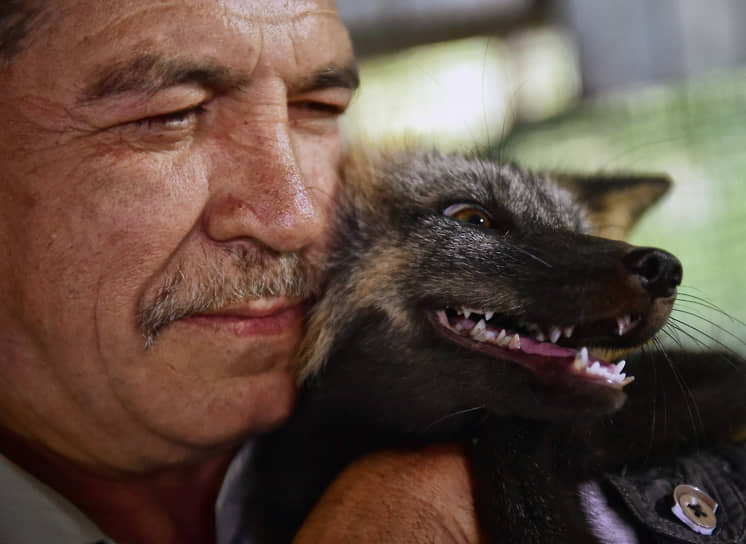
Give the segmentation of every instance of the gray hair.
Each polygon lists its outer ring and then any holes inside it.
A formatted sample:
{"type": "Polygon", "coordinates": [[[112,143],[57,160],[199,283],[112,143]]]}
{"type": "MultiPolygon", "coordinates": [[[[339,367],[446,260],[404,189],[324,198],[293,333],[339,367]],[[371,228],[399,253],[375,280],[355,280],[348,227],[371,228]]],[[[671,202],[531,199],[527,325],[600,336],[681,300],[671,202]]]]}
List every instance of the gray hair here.
{"type": "Polygon", "coordinates": [[[145,349],[151,349],[159,332],[177,320],[208,311],[218,310],[234,304],[267,297],[289,297],[295,299],[308,299],[318,293],[319,281],[316,264],[311,262],[306,256],[295,253],[276,254],[268,250],[256,248],[234,248],[217,255],[204,253],[198,262],[178,263],[164,274],[164,279],[154,292],[146,294],[140,302],[137,315],[138,325],[145,339],[145,349]]]}

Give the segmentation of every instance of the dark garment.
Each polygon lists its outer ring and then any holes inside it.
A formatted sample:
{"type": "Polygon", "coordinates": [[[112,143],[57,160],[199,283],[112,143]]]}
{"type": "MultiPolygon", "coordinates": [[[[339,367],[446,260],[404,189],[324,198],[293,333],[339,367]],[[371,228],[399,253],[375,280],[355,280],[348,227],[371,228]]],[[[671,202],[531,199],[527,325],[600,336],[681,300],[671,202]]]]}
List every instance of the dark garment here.
{"type": "MultiPolygon", "coordinates": [[[[671,465],[619,474],[608,474],[599,484],[609,507],[618,515],[636,536],[639,544],[678,544],[682,543],[701,544],[746,543],[746,443],[738,445],[728,445],[710,449],[704,452],[675,460],[671,465]],[[696,486],[711,496],[719,505],[717,512],[717,525],[712,535],[702,535],[695,532],[675,517],[671,510],[673,503],[673,489],[680,484],[696,486]]],[[[609,543],[615,541],[613,535],[607,535],[609,543]]],[[[600,529],[596,523],[596,530],[600,529]]]]}

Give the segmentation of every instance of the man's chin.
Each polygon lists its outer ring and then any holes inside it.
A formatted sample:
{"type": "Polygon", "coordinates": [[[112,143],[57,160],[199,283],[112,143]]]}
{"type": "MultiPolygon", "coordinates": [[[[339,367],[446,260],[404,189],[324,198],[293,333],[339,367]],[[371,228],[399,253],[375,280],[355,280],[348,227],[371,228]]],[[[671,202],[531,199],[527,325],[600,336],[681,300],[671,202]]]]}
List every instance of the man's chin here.
{"type": "MultiPolygon", "coordinates": [[[[136,429],[145,430],[153,439],[153,459],[170,457],[172,461],[185,461],[213,450],[233,447],[238,443],[277,428],[290,416],[294,407],[297,391],[294,355],[302,330],[302,323],[298,320],[292,327],[282,327],[281,332],[263,332],[259,334],[235,334],[231,323],[201,323],[177,322],[163,330],[152,347],[136,354],[124,364],[110,365],[108,375],[116,397],[126,407],[126,412],[138,422],[136,429]]],[[[135,441],[122,438],[129,446],[135,441]]]]}
{"type": "Polygon", "coordinates": [[[142,452],[153,465],[190,462],[221,451],[227,451],[280,426],[289,418],[295,405],[296,395],[295,379],[292,373],[274,371],[262,375],[223,381],[212,385],[205,384],[204,390],[195,389],[184,391],[182,396],[175,396],[173,390],[163,396],[163,402],[150,402],[133,405],[136,417],[145,419],[146,426],[159,438],[149,449],[144,442],[142,452]]]}

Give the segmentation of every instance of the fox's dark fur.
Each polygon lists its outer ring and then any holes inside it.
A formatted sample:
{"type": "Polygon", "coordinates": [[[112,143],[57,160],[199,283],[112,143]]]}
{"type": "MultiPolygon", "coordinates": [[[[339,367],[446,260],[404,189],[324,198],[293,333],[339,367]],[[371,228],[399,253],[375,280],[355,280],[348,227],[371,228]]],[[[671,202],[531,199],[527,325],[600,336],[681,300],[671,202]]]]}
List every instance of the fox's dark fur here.
{"type": "Polygon", "coordinates": [[[592,541],[574,499],[578,481],[627,464],[669,460],[698,440],[723,439],[744,423],[743,374],[720,355],[648,352],[629,360],[628,367],[637,381],[625,388],[629,401],[620,388],[572,378],[564,367],[529,368],[438,330],[435,310],[461,307],[492,309],[499,324],[524,333],[527,324],[577,326],[575,336],[562,342],[620,351],[641,346],[663,326],[673,303],[680,274],[677,261],[669,254],[591,235],[596,232],[620,238],[669,185],[665,178],[553,179],[489,161],[434,152],[404,151],[372,157],[353,156],[347,169],[328,264],[325,293],[312,311],[302,352],[304,382],[296,414],[285,427],[257,444],[255,485],[250,502],[254,528],[262,542],[288,542],[327,485],[350,460],[376,449],[415,446],[434,441],[464,441],[473,471],[479,520],[489,541],[532,543],[592,541]],[[454,203],[464,203],[484,212],[492,222],[489,229],[443,214],[454,203]],[[657,380],[652,369],[669,358],[690,389],[657,380]],[[667,386],[665,429],[651,424],[652,400],[667,386]],[[614,317],[627,314],[641,317],[635,329],[621,337],[613,335],[614,317]],[[693,425],[689,407],[695,404],[705,426],[693,425]]]}

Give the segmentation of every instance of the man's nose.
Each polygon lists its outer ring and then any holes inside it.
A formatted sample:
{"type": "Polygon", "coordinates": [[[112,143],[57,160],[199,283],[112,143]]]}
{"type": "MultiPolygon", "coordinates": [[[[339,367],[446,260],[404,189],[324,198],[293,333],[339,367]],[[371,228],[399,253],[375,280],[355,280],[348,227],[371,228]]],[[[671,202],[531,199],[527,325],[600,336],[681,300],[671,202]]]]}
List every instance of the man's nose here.
{"type": "Polygon", "coordinates": [[[325,213],[318,194],[303,176],[286,123],[278,122],[272,125],[253,129],[250,134],[231,138],[222,158],[231,166],[217,168],[217,178],[210,181],[212,195],[204,216],[205,230],[210,238],[222,243],[243,239],[251,239],[279,252],[288,252],[301,250],[319,237],[325,222],[325,213]]]}

